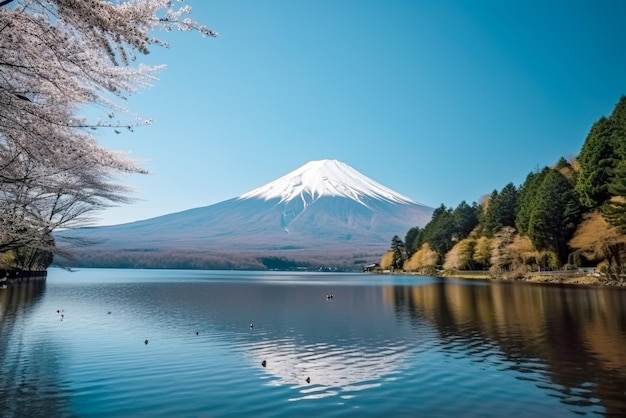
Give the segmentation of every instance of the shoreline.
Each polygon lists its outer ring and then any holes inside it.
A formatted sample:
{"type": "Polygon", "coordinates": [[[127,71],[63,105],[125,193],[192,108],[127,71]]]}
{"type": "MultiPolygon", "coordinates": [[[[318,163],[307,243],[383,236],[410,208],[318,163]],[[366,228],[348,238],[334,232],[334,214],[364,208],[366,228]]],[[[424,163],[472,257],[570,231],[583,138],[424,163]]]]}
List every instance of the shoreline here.
{"type": "Polygon", "coordinates": [[[0,288],[5,288],[11,285],[24,283],[28,283],[32,280],[45,281],[47,277],[47,271],[28,271],[9,269],[0,269],[0,288]]]}
{"type": "Polygon", "coordinates": [[[452,278],[495,281],[532,283],[547,284],[574,285],[599,286],[621,288],[626,288],[626,282],[620,281],[609,280],[600,276],[568,274],[566,273],[544,274],[537,274],[529,273],[518,279],[510,279],[503,277],[494,277],[487,273],[483,273],[477,274],[469,272],[456,272],[454,273],[443,273],[438,277],[447,278],[452,278]]]}
{"type": "Polygon", "coordinates": [[[493,276],[486,271],[464,271],[444,272],[440,271],[431,275],[424,275],[416,272],[390,271],[381,271],[376,274],[429,276],[442,278],[491,281],[548,284],[572,286],[596,286],[618,288],[622,288],[626,289],[626,281],[619,281],[609,280],[601,276],[563,272],[547,273],[528,273],[521,278],[515,278],[497,277],[493,276]]]}

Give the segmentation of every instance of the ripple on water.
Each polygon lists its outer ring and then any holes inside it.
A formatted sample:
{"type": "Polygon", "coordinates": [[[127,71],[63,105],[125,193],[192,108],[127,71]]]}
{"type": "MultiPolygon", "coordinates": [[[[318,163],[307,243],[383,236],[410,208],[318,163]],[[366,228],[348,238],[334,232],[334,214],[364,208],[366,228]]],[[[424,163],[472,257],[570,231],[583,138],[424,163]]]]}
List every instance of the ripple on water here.
{"type": "Polygon", "coordinates": [[[299,395],[290,397],[291,401],[341,396],[349,398],[351,393],[379,387],[384,379],[396,372],[394,364],[403,364],[397,359],[408,354],[407,346],[396,342],[384,348],[375,349],[366,349],[356,346],[344,347],[326,343],[299,345],[291,339],[286,338],[278,341],[264,341],[249,345],[248,352],[253,363],[258,364],[265,360],[267,365],[262,369],[270,378],[267,384],[278,387],[285,385],[298,391],[299,395]]]}
{"type": "MultiPolygon", "coordinates": [[[[483,324],[471,311],[444,312],[437,293],[446,285],[432,288],[434,299],[417,291],[411,302],[375,288],[353,288],[344,284],[331,304],[321,301],[316,286],[302,287],[296,284],[267,287],[196,284],[184,291],[185,284],[172,283],[89,286],[51,286],[41,304],[26,315],[13,313],[0,329],[0,393],[22,398],[21,403],[0,403],[11,416],[25,416],[26,402],[44,407],[57,402],[50,415],[67,416],[375,416],[568,416],[609,413],[604,405],[612,401],[612,415],[626,415],[619,357],[593,357],[576,345],[577,332],[564,332],[550,339],[558,329],[534,332],[543,322],[524,325],[524,317],[512,314],[513,321],[487,317],[483,324]],[[614,371],[611,376],[593,374],[598,369],[614,371]],[[61,306],[66,314],[62,322],[56,312],[61,306]],[[252,316],[256,322],[253,330],[248,326],[252,316]],[[471,321],[454,317],[467,314],[471,321]]],[[[600,321],[598,342],[607,345],[616,334],[604,329],[600,321]]],[[[491,302],[484,298],[485,313],[491,302]]]]}

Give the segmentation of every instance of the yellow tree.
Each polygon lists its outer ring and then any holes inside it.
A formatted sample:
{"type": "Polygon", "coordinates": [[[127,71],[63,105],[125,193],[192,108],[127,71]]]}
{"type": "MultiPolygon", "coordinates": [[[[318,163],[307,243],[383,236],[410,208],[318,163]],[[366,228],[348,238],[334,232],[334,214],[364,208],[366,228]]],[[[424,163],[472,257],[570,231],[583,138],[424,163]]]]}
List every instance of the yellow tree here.
{"type": "Polygon", "coordinates": [[[512,258],[513,262],[516,266],[520,264],[531,265],[537,262],[538,253],[529,237],[525,235],[516,234],[514,237],[512,242],[506,248],[512,258]]]}
{"type": "Polygon", "coordinates": [[[390,270],[392,267],[394,263],[394,255],[393,251],[389,250],[381,257],[380,265],[383,270],[390,270]]]}
{"type": "Polygon", "coordinates": [[[515,228],[509,227],[504,227],[493,236],[492,243],[492,251],[490,261],[491,266],[490,273],[495,276],[500,276],[504,273],[513,269],[513,259],[507,248],[513,241],[516,233],[515,228]]]}
{"type": "Polygon", "coordinates": [[[460,270],[467,269],[472,267],[473,255],[477,241],[471,238],[466,238],[456,243],[450,251],[446,254],[443,268],[446,270],[460,270]]]}
{"type": "Polygon", "coordinates": [[[404,270],[411,271],[417,271],[423,274],[433,274],[439,260],[439,256],[437,252],[430,248],[429,243],[424,243],[419,249],[404,265],[404,270]]]}
{"type": "Polygon", "coordinates": [[[590,260],[601,261],[606,261],[608,265],[607,272],[607,276],[612,279],[623,281],[624,265],[626,257],[626,235],[622,234],[618,228],[609,224],[603,216],[597,211],[587,215],[584,220],[579,226],[569,244],[571,248],[580,250],[582,254],[590,260]]]}
{"type": "Polygon", "coordinates": [[[489,261],[491,257],[491,240],[485,236],[480,236],[476,241],[473,256],[473,261],[485,267],[489,265],[489,261]]]}

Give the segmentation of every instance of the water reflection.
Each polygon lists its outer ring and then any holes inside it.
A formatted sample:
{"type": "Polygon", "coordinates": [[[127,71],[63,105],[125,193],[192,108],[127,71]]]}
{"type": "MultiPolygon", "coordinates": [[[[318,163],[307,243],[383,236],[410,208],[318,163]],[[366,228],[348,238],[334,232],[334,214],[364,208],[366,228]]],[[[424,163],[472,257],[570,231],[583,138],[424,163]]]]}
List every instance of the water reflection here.
{"type": "Polygon", "coordinates": [[[16,283],[10,286],[0,289],[0,324],[4,325],[5,320],[10,314],[13,318],[17,310],[22,309],[26,309],[31,306],[36,304],[40,300],[45,288],[46,283],[45,280],[32,280],[21,283],[16,283]]]}
{"type": "Polygon", "coordinates": [[[269,385],[287,385],[299,391],[301,395],[290,400],[315,399],[331,396],[339,396],[343,399],[353,397],[355,392],[381,386],[383,379],[392,380],[397,373],[400,367],[407,359],[408,349],[406,345],[389,343],[387,347],[381,347],[377,350],[365,351],[356,346],[345,346],[323,343],[302,345],[289,341],[269,341],[251,346],[256,362],[266,361],[265,371],[270,377],[269,385]]]}
{"type": "Polygon", "coordinates": [[[599,403],[605,407],[607,416],[622,416],[626,415],[626,316],[626,292],[614,289],[591,289],[499,283],[470,285],[466,282],[444,281],[432,285],[415,287],[388,287],[384,289],[385,299],[395,307],[400,317],[406,314],[413,322],[425,319],[435,326],[448,349],[456,353],[464,348],[478,362],[489,356],[493,347],[497,347],[511,363],[508,367],[522,374],[552,395],[566,404],[584,406],[599,403]],[[536,370],[545,370],[537,375],[536,370]]]}
{"type": "Polygon", "coordinates": [[[58,358],[58,345],[49,339],[32,337],[27,331],[32,317],[45,292],[46,284],[45,280],[32,280],[0,289],[0,370],[0,398],[9,402],[2,402],[2,416],[7,417],[40,416],[60,416],[67,407],[69,398],[57,378],[61,367],[58,358]]]}
{"type": "Polygon", "coordinates": [[[189,336],[198,330],[202,336],[207,332],[217,335],[238,351],[252,366],[266,375],[267,384],[271,386],[287,385],[300,394],[290,400],[321,398],[331,396],[349,397],[358,391],[378,386],[382,379],[391,379],[404,366],[411,350],[415,349],[418,344],[406,342],[414,339],[414,327],[397,327],[395,312],[384,301],[379,286],[319,286],[269,283],[222,283],[208,286],[204,283],[188,283],[173,294],[169,285],[155,285],[127,289],[125,296],[133,301],[136,312],[133,317],[146,316],[142,321],[158,321],[167,328],[186,329],[189,336]],[[333,300],[325,298],[329,292],[334,295],[333,300]],[[159,307],[157,312],[149,307],[159,307]]]}
{"type": "Polygon", "coordinates": [[[292,276],[269,273],[115,271],[51,274],[46,285],[0,293],[0,416],[303,416],[361,415],[378,416],[572,416],[582,414],[624,415],[625,362],[620,349],[625,346],[624,293],[593,289],[574,289],[392,277],[333,275],[292,276]],[[66,310],[62,322],[56,309],[66,310]]]}

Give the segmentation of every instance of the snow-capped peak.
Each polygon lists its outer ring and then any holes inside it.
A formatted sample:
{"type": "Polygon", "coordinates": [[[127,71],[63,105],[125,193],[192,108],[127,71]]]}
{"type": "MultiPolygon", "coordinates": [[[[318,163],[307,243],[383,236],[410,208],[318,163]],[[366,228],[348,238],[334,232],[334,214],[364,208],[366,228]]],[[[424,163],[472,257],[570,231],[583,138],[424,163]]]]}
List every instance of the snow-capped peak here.
{"type": "Polygon", "coordinates": [[[394,191],[369,178],[346,164],[339,160],[322,160],[310,161],[297,169],[273,181],[240,196],[239,199],[260,198],[266,200],[279,198],[282,203],[288,202],[296,198],[300,198],[307,202],[311,202],[322,196],[332,196],[349,198],[365,205],[362,199],[365,197],[405,204],[417,204],[413,200],[394,191]]]}

